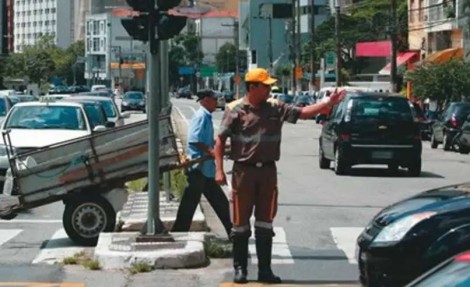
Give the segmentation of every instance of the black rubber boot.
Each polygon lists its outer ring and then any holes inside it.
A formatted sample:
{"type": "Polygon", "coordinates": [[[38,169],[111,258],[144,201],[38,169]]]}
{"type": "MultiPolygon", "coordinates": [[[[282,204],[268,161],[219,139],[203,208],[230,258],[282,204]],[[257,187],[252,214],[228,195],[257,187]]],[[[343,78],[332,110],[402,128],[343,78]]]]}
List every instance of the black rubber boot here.
{"type": "Polygon", "coordinates": [[[236,235],[232,237],[233,245],[233,254],[234,276],[234,283],[244,284],[248,283],[247,276],[248,251],[248,243],[249,237],[236,235]]]}
{"type": "Polygon", "coordinates": [[[271,267],[272,247],[272,243],[273,241],[272,236],[266,235],[261,236],[256,236],[256,248],[258,260],[258,266],[259,270],[258,275],[258,282],[267,283],[272,283],[277,284],[282,283],[281,278],[275,275],[272,271],[271,267]]]}

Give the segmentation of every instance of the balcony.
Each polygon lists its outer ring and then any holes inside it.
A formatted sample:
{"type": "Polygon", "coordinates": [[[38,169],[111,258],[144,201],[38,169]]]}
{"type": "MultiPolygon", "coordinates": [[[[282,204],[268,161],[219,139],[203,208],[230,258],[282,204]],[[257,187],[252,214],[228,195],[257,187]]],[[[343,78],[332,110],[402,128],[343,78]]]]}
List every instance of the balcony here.
{"type": "Polygon", "coordinates": [[[463,7],[460,7],[459,11],[456,10],[455,1],[443,0],[429,0],[430,7],[427,13],[424,17],[426,22],[426,32],[434,32],[447,31],[457,29],[459,29],[459,27],[457,19],[462,12],[463,14],[463,7]]]}

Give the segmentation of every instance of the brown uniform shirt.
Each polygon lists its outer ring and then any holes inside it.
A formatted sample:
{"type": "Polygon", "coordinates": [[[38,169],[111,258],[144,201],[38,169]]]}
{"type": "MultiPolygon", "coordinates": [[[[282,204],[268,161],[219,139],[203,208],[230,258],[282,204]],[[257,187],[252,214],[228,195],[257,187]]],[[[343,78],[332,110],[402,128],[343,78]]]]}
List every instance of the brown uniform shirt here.
{"type": "Polygon", "coordinates": [[[292,123],[296,123],[300,115],[300,109],[271,98],[257,109],[251,106],[245,98],[241,98],[228,104],[222,120],[219,134],[230,138],[231,142],[231,159],[235,161],[254,163],[259,162],[268,162],[280,160],[280,148],[282,124],[285,121],[292,123]]]}

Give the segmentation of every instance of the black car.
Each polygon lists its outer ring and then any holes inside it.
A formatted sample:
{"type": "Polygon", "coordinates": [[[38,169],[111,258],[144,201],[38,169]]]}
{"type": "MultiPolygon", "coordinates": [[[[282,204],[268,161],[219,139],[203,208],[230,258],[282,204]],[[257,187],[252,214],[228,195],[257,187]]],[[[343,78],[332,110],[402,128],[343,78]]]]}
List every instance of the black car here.
{"type": "Polygon", "coordinates": [[[464,123],[461,128],[461,134],[458,141],[458,148],[460,153],[465,154],[469,154],[470,152],[470,115],[469,115],[464,123]]]}
{"type": "Polygon", "coordinates": [[[224,91],[222,92],[225,98],[226,103],[229,103],[235,100],[235,93],[231,91],[224,91]]]}
{"type": "Polygon", "coordinates": [[[366,227],[357,239],[358,263],[361,283],[367,286],[403,286],[433,267],[445,260],[463,251],[470,249],[470,227],[469,223],[470,211],[470,182],[443,187],[427,191],[389,206],[378,213],[366,227]]]}
{"type": "Polygon", "coordinates": [[[139,110],[145,113],[146,113],[146,102],[144,94],[142,92],[130,91],[126,93],[122,99],[121,106],[121,112],[127,111],[130,110],[139,110]]]}
{"type": "Polygon", "coordinates": [[[443,262],[418,278],[405,287],[440,287],[444,286],[449,287],[457,287],[470,286],[470,250],[459,254],[443,262]]]}
{"type": "Polygon", "coordinates": [[[455,136],[459,133],[462,126],[466,119],[470,113],[470,102],[451,102],[447,107],[438,117],[434,123],[432,128],[431,143],[431,148],[436,149],[440,143],[442,144],[444,150],[450,150],[455,136]]]}
{"type": "Polygon", "coordinates": [[[405,98],[381,93],[349,92],[344,100],[334,108],[329,118],[323,118],[327,121],[323,126],[319,142],[319,164],[321,169],[330,169],[330,162],[333,161],[336,174],[346,174],[353,165],[362,164],[386,164],[392,172],[396,172],[400,166],[408,168],[409,176],[419,176],[421,172],[421,160],[422,146],[419,128],[413,117],[411,105],[405,98]]]}

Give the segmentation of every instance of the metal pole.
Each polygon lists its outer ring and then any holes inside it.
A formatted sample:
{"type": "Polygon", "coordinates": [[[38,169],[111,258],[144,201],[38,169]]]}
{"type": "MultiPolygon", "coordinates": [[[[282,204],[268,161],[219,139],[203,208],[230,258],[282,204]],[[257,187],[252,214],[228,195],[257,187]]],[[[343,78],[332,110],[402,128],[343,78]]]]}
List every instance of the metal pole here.
{"type": "Polygon", "coordinates": [[[335,17],[335,26],[336,46],[336,85],[337,87],[341,86],[341,51],[340,30],[340,9],[339,0],[336,0],[335,7],[335,12],[336,10],[335,17]]]}
{"type": "Polygon", "coordinates": [[[296,77],[295,73],[297,64],[296,57],[297,59],[296,52],[296,8],[295,10],[297,0],[293,0],[291,1],[292,5],[292,28],[291,26],[292,32],[292,38],[291,53],[293,65],[292,72],[292,88],[291,86],[292,91],[292,95],[295,95],[296,91],[296,77]]]}
{"type": "Polygon", "coordinates": [[[240,64],[239,45],[239,27],[238,22],[235,17],[234,20],[235,39],[236,53],[236,64],[235,71],[237,82],[236,80],[235,87],[235,96],[238,100],[239,96],[240,86],[240,81],[239,83],[238,78],[240,74],[239,68],[240,64]]]}
{"type": "Polygon", "coordinates": [[[121,46],[118,46],[119,52],[119,57],[118,61],[119,67],[118,65],[119,69],[119,80],[118,84],[120,90],[121,89],[122,75],[122,69],[121,65],[122,57],[122,53],[121,46]]]}
{"type": "MultiPolygon", "coordinates": [[[[170,108],[169,89],[169,79],[168,74],[169,70],[168,51],[168,41],[160,41],[160,64],[161,70],[160,68],[161,90],[161,106],[162,110],[166,110],[170,108]]],[[[168,202],[170,201],[171,185],[170,172],[163,173],[163,179],[164,187],[166,194],[166,201],[168,202]]]]}
{"type": "Polygon", "coordinates": [[[396,26],[397,14],[396,16],[397,10],[397,5],[396,0],[391,0],[391,21],[390,25],[391,39],[392,46],[391,57],[391,75],[390,79],[391,83],[391,92],[398,92],[397,81],[397,59],[396,61],[397,55],[397,39],[396,26]]]}
{"type": "MultiPolygon", "coordinates": [[[[159,186],[160,178],[159,165],[160,145],[159,117],[160,111],[161,81],[159,74],[160,62],[160,58],[158,54],[158,45],[155,40],[156,34],[156,12],[151,10],[149,17],[149,56],[148,81],[147,85],[148,95],[148,111],[149,133],[149,167],[148,180],[149,184],[148,195],[148,214],[146,230],[146,235],[154,235],[161,234],[165,231],[163,225],[160,220],[159,213],[159,186]]],[[[154,0],[148,0],[153,4],[154,0]]]]}
{"type": "Polygon", "coordinates": [[[315,58],[315,0],[311,0],[311,47],[310,51],[311,79],[311,86],[313,90],[316,88],[316,83],[315,79],[316,79],[315,58]]]}
{"type": "MultiPolygon", "coordinates": [[[[296,45],[297,50],[297,54],[298,60],[297,59],[298,66],[301,66],[302,61],[301,42],[301,13],[300,0],[297,0],[297,46],[296,45]]],[[[296,79],[297,81],[297,90],[301,91],[302,89],[302,83],[301,79],[296,79]]]]}
{"type": "Polygon", "coordinates": [[[273,52],[272,35],[272,15],[269,15],[268,18],[269,39],[268,44],[269,42],[268,53],[269,57],[269,61],[270,73],[272,74],[274,73],[273,68],[273,52]]]}

